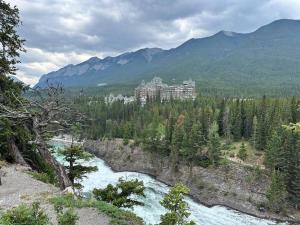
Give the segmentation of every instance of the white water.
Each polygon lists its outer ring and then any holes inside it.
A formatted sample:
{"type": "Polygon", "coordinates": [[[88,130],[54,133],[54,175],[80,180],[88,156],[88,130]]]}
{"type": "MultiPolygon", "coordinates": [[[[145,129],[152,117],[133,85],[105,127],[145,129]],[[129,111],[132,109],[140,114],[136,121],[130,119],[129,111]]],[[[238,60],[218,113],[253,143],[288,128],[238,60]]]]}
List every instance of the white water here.
{"type": "MultiPolygon", "coordinates": [[[[115,172],[102,160],[96,157],[86,163],[89,165],[98,167],[98,171],[88,174],[82,183],[84,192],[90,192],[95,188],[103,188],[110,184],[115,184],[122,177],[129,179],[138,179],[143,181],[146,188],[145,194],[147,198],[143,198],[144,206],[136,206],[132,211],[142,218],[148,224],[157,224],[160,219],[160,215],[165,212],[164,208],[159,203],[162,198],[163,198],[164,194],[168,192],[169,188],[168,186],[147,175],[135,172],[115,172]]],[[[217,206],[209,208],[201,204],[197,203],[187,196],[186,200],[190,206],[191,214],[190,218],[200,225],[273,225],[278,223],[271,221],[258,218],[233,210],[221,206],[217,206]]],[[[57,146],[62,144],[56,142],[57,146]]],[[[288,223],[279,223],[283,225],[288,223]]]]}

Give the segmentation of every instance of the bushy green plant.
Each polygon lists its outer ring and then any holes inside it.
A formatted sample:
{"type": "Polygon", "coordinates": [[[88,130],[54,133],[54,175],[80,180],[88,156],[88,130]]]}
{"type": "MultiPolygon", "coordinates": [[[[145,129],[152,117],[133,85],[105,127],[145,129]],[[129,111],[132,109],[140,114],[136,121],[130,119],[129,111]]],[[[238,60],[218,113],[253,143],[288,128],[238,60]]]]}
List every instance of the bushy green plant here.
{"type": "Polygon", "coordinates": [[[238,153],[238,157],[242,160],[245,161],[246,160],[248,156],[246,147],[244,143],[242,143],[238,153]]]}
{"type": "Polygon", "coordinates": [[[70,208],[83,208],[85,207],[94,208],[98,210],[106,215],[110,217],[111,221],[110,220],[110,224],[119,225],[142,225],[144,224],[141,218],[137,217],[136,215],[131,212],[120,209],[108,203],[102,201],[91,199],[87,199],[81,198],[75,199],[73,195],[69,194],[68,195],[58,196],[50,199],[50,202],[56,206],[62,206],[70,208]]]}
{"type": "Polygon", "coordinates": [[[65,212],[62,206],[57,204],[56,206],[55,204],[55,209],[57,213],[57,217],[58,225],[75,225],[77,220],[79,219],[78,215],[75,213],[73,209],[67,209],[65,212]]]}
{"type": "Polygon", "coordinates": [[[35,203],[31,206],[28,206],[22,205],[7,211],[1,216],[0,220],[0,224],[3,225],[48,225],[50,224],[49,219],[45,213],[40,207],[39,203],[35,203]]]}
{"type": "Polygon", "coordinates": [[[145,188],[143,182],[136,179],[134,180],[125,181],[123,178],[120,178],[119,183],[116,184],[116,186],[110,185],[112,184],[107,185],[107,187],[103,189],[94,189],[93,191],[94,197],[98,200],[104,201],[112,204],[118,207],[131,208],[135,205],[143,205],[143,203],[139,201],[135,200],[129,197],[136,196],[145,196],[144,192],[145,188]]]}
{"type": "Polygon", "coordinates": [[[168,211],[167,213],[161,216],[161,221],[158,225],[196,225],[195,222],[191,221],[187,221],[187,219],[190,215],[189,210],[189,208],[187,204],[184,200],[184,195],[188,194],[189,190],[185,185],[181,184],[177,184],[173,187],[172,187],[168,194],[166,194],[164,198],[160,203],[163,207],[165,207],[168,211]]]}

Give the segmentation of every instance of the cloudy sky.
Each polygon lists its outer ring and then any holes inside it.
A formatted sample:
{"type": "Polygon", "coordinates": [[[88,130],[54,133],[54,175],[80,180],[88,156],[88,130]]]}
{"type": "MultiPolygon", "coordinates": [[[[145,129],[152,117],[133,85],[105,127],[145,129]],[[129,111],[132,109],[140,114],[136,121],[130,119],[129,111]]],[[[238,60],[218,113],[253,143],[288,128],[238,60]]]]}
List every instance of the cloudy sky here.
{"type": "Polygon", "coordinates": [[[23,24],[20,28],[20,35],[26,39],[26,54],[22,55],[17,76],[26,83],[31,84],[36,83],[41,75],[60,68],[68,64],[75,64],[83,61],[93,56],[104,57],[109,55],[114,56],[123,52],[136,50],[145,47],[160,47],[166,49],[174,47],[191,38],[205,37],[213,34],[221,30],[240,32],[250,32],[274,20],[282,18],[300,19],[300,0],[4,0],[19,7],[23,24]]]}

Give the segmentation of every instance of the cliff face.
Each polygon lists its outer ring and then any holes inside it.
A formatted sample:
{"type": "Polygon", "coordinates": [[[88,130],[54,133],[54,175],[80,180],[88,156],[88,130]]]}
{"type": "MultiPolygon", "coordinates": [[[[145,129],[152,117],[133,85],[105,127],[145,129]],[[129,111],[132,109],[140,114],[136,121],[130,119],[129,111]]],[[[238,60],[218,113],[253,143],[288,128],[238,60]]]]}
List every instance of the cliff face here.
{"type": "Polygon", "coordinates": [[[91,141],[86,141],[84,144],[85,149],[91,153],[104,160],[116,171],[133,171],[145,173],[153,176],[157,179],[172,186],[177,182],[182,182],[188,186],[191,190],[191,196],[196,200],[209,206],[218,205],[222,205],[261,217],[281,218],[279,215],[272,215],[259,211],[257,206],[261,203],[265,201],[265,193],[268,186],[269,182],[266,176],[261,174],[259,179],[257,173],[254,169],[244,167],[234,163],[223,165],[218,168],[204,168],[196,166],[192,168],[187,165],[184,161],[179,161],[179,165],[175,170],[172,164],[172,160],[168,157],[163,157],[157,153],[143,150],[139,147],[124,146],[122,140],[91,141]]]}

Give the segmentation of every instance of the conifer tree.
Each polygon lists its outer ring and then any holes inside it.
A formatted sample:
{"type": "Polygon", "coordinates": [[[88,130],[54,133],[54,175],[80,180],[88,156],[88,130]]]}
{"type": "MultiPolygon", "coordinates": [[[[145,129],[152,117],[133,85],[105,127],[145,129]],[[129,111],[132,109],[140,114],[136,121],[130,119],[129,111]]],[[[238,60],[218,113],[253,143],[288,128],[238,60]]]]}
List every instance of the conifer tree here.
{"type": "Polygon", "coordinates": [[[217,121],[218,123],[219,131],[218,131],[220,136],[223,136],[225,134],[224,119],[226,108],[226,104],[225,99],[222,99],[220,106],[220,110],[217,121]]]}
{"type": "Polygon", "coordinates": [[[83,150],[81,146],[72,144],[70,147],[63,148],[58,150],[58,155],[62,157],[67,164],[65,167],[66,167],[68,175],[74,189],[80,190],[83,186],[77,181],[81,181],[86,175],[88,173],[92,172],[97,171],[97,167],[95,166],[84,166],[81,161],[87,161],[93,157],[91,154],[83,150]]]}
{"type": "Polygon", "coordinates": [[[281,174],[278,172],[274,170],[272,177],[271,184],[266,194],[268,202],[267,203],[268,207],[273,211],[278,212],[284,210],[286,206],[287,194],[284,182],[284,180],[281,174]]]}
{"type": "Polygon", "coordinates": [[[189,208],[187,204],[184,200],[184,195],[186,195],[189,193],[189,189],[185,186],[182,184],[176,184],[175,186],[170,189],[169,193],[165,195],[164,199],[159,203],[169,211],[165,214],[161,216],[161,221],[158,225],[196,225],[195,222],[187,220],[190,215],[189,208]]]}
{"type": "Polygon", "coordinates": [[[23,49],[24,40],[20,38],[17,31],[19,26],[21,25],[18,8],[15,6],[12,7],[10,4],[2,0],[0,0],[0,40],[0,75],[2,76],[15,73],[16,69],[15,65],[20,62],[18,58],[21,51],[25,51],[24,47],[23,49]]]}
{"type": "Polygon", "coordinates": [[[224,136],[226,139],[227,143],[230,143],[231,139],[232,139],[231,130],[230,117],[229,119],[230,115],[230,108],[228,107],[226,107],[225,110],[223,117],[223,128],[224,136]]]}
{"type": "Polygon", "coordinates": [[[248,156],[246,147],[243,141],[242,143],[239,150],[238,155],[238,157],[244,161],[246,160],[248,156]]]}
{"type": "Polygon", "coordinates": [[[298,117],[299,113],[298,108],[298,104],[295,97],[293,95],[293,99],[292,97],[290,108],[291,112],[291,121],[289,122],[294,123],[298,122],[298,117]]]}
{"type": "Polygon", "coordinates": [[[242,123],[241,112],[240,101],[238,100],[236,100],[236,102],[233,113],[232,114],[232,134],[235,141],[237,141],[241,139],[242,123]]]}
{"type": "Polygon", "coordinates": [[[258,124],[257,118],[258,117],[254,116],[252,122],[252,130],[251,139],[251,143],[254,148],[257,148],[257,122],[258,124]]]}
{"type": "Polygon", "coordinates": [[[216,122],[214,122],[209,129],[208,142],[208,155],[210,160],[213,165],[218,165],[220,159],[221,151],[221,147],[220,138],[218,132],[218,127],[216,122]]]}
{"type": "Polygon", "coordinates": [[[268,142],[267,148],[265,154],[264,162],[267,168],[268,168],[272,171],[278,167],[279,165],[281,155],[282,145],[282,137],[277,133],[279,132],[274,132],[271,138],[268,142]]]}
{"type": "Polygon", "coordinates": [[[122,178],[120,178],[118,183],[114,186],[111,184],[107,185],[107,187],[103,189],[96,189],[96,187],[93,191],[94,197],[98,200],[105,201],[110,203],[118,207],[131,208],[136,205],[145,205],[140,201],[136,200],[132,198],[133,195],[141,197],[145,197],[144,193],[145,189],[143,182],[136,179],[134,180],[129,180],[127,181],[122,178]]]}
{"type": "Polygon", "coordinates": [[[266,96],[263,96],[262,102],[261,103],[259,112],[258,116],[257,133],[256,137],[257,139],[256,144],[256,148],[259,150],[264,150],[266,146],[267,142],[268,134],[268,127],[269,125],[267,119],[267,103],[266,96]]]}

